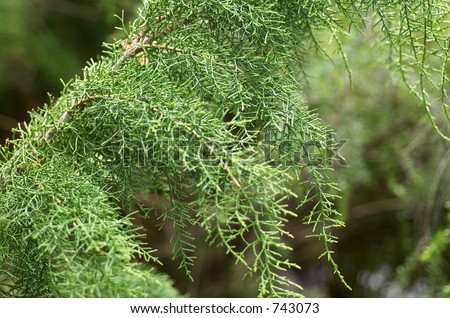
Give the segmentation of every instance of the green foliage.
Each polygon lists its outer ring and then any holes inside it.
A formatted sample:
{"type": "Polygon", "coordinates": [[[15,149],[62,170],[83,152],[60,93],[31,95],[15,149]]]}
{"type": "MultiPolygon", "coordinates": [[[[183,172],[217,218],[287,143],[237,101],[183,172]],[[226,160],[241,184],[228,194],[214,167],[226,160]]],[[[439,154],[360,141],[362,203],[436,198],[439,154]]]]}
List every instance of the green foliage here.
{"type": "Polygon", "coordinates": [[[449,225],[450,219],[450,213],[447,212],[447,219],[441,227],[436,230],[433,236],[424,244],[419,245],[415,252],[409,257],[403,266],[399,268],[398,272],[402,283],[408,285],[415,282],[415,277],[418,272],[425,271],[427,279],[428,295],[432,297],[450,297],[449,272],[449,266],[450,262],[448,252],[450,249],[450,229],[449,225]]]}
{"type": "Polygon", "coordinates": [[[447,87],[449,79],[448,74],[448,65],[450,42],[448,31],[448,18],[449,6],[448,2],[432,1],[419,2],[415,1],[399,1],[396,5],[395,19],[384,12],[391,9],[388,4],[379,6],[375,8],[380,18],[379,23],[387,38],[395,45],[396,49],[393,55],[398,61],[399,69],[411,92],[418,96],[421,101],[421,105],[426,109],[429,118],[438,134],[449,142],[448,128],[442,132],[437,125],[435,116],[432,112],[433,107],[438,113],[438,105],[442,106],[443,123],[450,121],[447,87]]]}
{"type": "MultiPolygon", "coordinates": [[[[312,203],[310,213],[301,216],[305,223],[313,226],[311,236],[324,242],[324,255],[342,282],[346,284],[333,257],[333,246],[338,240],[333,230],[344,225],[334,207],[338,187],[328,176],[335,153],[333,134],[302,102],[300,85],[295,79],[304,72],[304,56],[308,43],[324,53],[315,31],[326,28],[336,42],[338,50],[344,52],[338,36],[350,27],[362,28],[365,14],[381,23],[404,78],[421,99],[436,130],[438,125],[431,113],[432,89],[443,91],[448,79],[444,70],[448,54],[444,41],[443,18],[438,14],[447,4],[420,3],[420,10],[411,11],[400,2],[308,1],[159,1],[145,0],[133,23],[122,26],[127,38],[107,45],[103,57],[89,63],[81,76],[66,84],[61,96],[33,115],[30,124],[16,130],[17,138],[8,142],[2,150],[0,235],[0,292],[6,296],[73,296],[120,297],[177,296],[167,278],[150,267],[140,265],[137,260],[157,263],[158,259],[149,247],[145,246],[132,222],[134,215],[151,216],[159,206],[163,211],[158,216],[162,223],[172,223],[174,256],[189,276],[195,261],[193,232],[185,230],[191,225],[205,229],[210,245],[222,246],[246,268],[246,276],[257,276],[260,297],[299,296],[300,286],[282,274],[285,270],[299,267],[289,259],[286,239],[292,236],[284,228],[288,217],[296,215],[287,208],[286,199],[298,196],[292,189],[292,182],[300,182],[306,190],[300,206],[312,203]],[[143,205],[141,193],[153,193],[161,199],[152,206],[143,205]],[[411,83],[408,78],[409,67],[418,69],[419,84],[411,83]],[[437,59],[427,64],[428,54],[437,59]],[[426,12],[426,19],[415,15],[426,12]]],[[[445,98],[441,94],[442,109],[449,116],[445,98]]]]}
{"type": "MultiPolygon", "coordinates": [[[[350,90],[344,61],[338,56],[331,61],[324,57],[311,56],[307,60],[306,73],[315,75],[309,79],[309,86],[305,91],[305,100],[317,109],[324,122],[331,123],[340,138],[349,138],[340,151],[350,166],[337,169],[329,176],[338,182],[342,199],[336,202],[338,211],[342,213],[348,228],[343,232],[344,238],[337,250],[337,260],[345,277],[354,290],[350,293],[337,284],[333,284],[333,296],[343,297],[355,295],[367,297],[383,297],[436,296],[447,283],[448,253],[448,238],[436,234],[448,227],[445,204],[449,197],[450,190],[446,185],[450,177],[448,143],[433,131],[425,112],[411,110],[417,104],[417,99],[402,82],[401,74],[390,73],[391,51],[389,47],[379,48],[383,36],[369,23],[363,33],[353,31],[349,37],[341,37],[342,48],[347,52],[347,62],[353,70],[353,84],[350,90]],[[427,260],[437,265],[430,266],[420,260],[420,254],[428,245],[432,246],[435,236],[441,238],[439,251],[427,260]],[[383,253],[372,252],[382,249],[383,253]]],[[[324,48],[332,57],[336,44],[331,43],[324,48]]],[[[328,38],[328,33],[318,33],[318,38],[328,38]]]]}

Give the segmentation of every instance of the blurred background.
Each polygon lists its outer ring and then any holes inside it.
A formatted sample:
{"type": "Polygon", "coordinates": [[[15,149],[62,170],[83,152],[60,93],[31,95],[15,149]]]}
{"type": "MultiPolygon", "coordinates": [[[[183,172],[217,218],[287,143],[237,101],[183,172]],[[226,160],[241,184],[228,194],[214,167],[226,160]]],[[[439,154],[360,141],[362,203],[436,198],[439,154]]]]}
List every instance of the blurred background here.
{"type": "MultiPolygon", "coordinates": [[[[436,134],[417,100],[409,94],[402,81],[389,70],[389,50],[380,48],[381,37],[367,28],[364,35],[356,33],[342,40],[354,78],[351,85],[343,60],[337,55],[331,60],[312,54],[307,59],[305,69],[309,77],[303,94],[309,106],[320,113],[320,117],[336,131],[337,140],[347,140],[339,152],[349,165],[335,165],[333,177],[342,189],[341,198],[335,203],[347,226],[339,231],[340,242],[336,247],[335,257],[345,278],[353,290],[347,290],[331,270],[326,260],[317,259],[322,252],[322,243],[305,237],[311,232],[299,220],[308,212],[306,207],[297,212],[300,217],[288,223],[288,228],[296,237],[288,242],[293,248],[290,257],[303,267],[286,274],[304,287],[303,294],[308,297],[450,297],[450,145],[436,134]]],[[[65,82],[80,74],[86,61],[101,54],[103,42],[120,35],[114,29],[121,22],[114,15],[132,16],[139,0],[0,0],[0,137],[2,141],[11,136],[11,129],[30,118],[27,112],[48,102],[48,94],[58,95],[65,82]]],[[[157,248],[164,265],[160,269],[172,276],[181,292],[196,297],[242,297],[255,295],[256,284],[252,278],[242,281],[242,268],[220,249],[206,246],[203,233],[197,229],[197,262],[193,269],[194,282],[190,281],[171,259],[170,230],[156,231],[151,221],[142,223],[147,228],[151,246],[157,248]]],[[[288,202],[295,210],[299,202],[288,202]]]]}

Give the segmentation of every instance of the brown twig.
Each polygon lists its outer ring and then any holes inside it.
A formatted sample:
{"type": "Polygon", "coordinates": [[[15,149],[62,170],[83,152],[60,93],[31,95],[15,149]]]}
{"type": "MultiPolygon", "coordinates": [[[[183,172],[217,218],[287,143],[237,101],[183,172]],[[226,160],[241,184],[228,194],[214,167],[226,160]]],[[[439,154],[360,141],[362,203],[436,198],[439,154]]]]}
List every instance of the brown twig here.
{"type": "MultiPolygon", "coordinates": [[[[158,34],[148,34],[148,30],[141,31],[138,37],[133,40],[131,44],[127,45],[124,53],[121,58],[117,61],[116,67],[120,66],[124,61],[129,59],[134,56],[142,52],[144,47],[147,45],[152,45],[154,41],[156,41],[172,33],[178,29],[182,26],[192,23],[196,19],[195,15],[194,17],[182,19],[173,25],[170,25],[165,28],[158,34]]],[[[156,20],[155,19],[155,23],[159,23],[167,19],[167,16],[162,16],[156,20]]]]}
{"type": "MultiPolygon", "coordinates": [[[[170,25],[164,29],[158,34],[148,34],[149,30],[145,29],[140,32],[138,37],[133,40],[131,44],[127,45],[125,51],[122,56],[117,62],[116,67],[119,67],[123,62],[125,60],[135,56],[143,51],[144,47],[156,48],[178,52],[184,52],[181,49],[169,46],[153,44],[156,40],[166,36],[178,29],[182,26],[190,24],[197,17],[191,16],[193,17],[182,19],[170,27],[170,25]]],[[[61,116],[53,128],[46,131],[45,136],[45,140],[48,142],[52,140],[57,130],[57,126],[67,121],[71,117],[73,108],[86,103],[90,101],[101,97],[96,97],[88,97],[83,99],[78,102],[71,105],[69,110],[66,110],[61,116]]],[[[152,24],[158,24],[170,18],[171,14],[167,13],[168,14],[159,16],[152,24]]],[[[180,8],[176,11],[179,12],[180,8]]]]}
{"type": "Polygon", "coordinates": [[[93,96],[95,97],[88,97],[84,98],[77,102],[71,105],[69,109],[64,112],[56,123],[54,127],[50,128],[45,134],[45,140],[48,142],[53,139],[54,136],[57,130],[57,126],[67,121],[72,115],[72,110],[77,107],[77,106],[82,105],[88,102],[100,98],[97,96],[93,96]]]}

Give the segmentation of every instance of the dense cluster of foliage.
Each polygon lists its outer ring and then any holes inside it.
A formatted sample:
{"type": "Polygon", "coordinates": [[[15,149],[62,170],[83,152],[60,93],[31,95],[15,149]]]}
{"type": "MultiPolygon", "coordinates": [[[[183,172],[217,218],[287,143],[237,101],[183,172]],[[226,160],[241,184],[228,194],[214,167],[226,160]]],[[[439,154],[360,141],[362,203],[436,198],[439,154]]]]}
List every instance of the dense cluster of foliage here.
{"type": "Polygon", "coordinates": [[[313,229],[311,235],[324,243],[323,256],[328,259],[335,274],[346,284],[333,255],[334,244],[337,240],[334,230],[344,225],[333,204],[339,190],[329,175],[338,148],[332,132],[303,102],[300,82],[305,76],[305,62],[309,47],[325,53],[318,35],[325,28],[346,60],[339,36],[352,28],[361,29],[372,20],[392,49],[389,55],[408,87],[421,101],[434,128],[444,139],[448,139],[432,111],[437,105],[442,109],[444,127],[449,118],[446,96],[448,49],[445,20],[450,5],[443,2],[341,1],[193,1],[145,0],[132,24],[123,23],[125,38],[105,45],[104,56],[86,66],[82,76],[67,83],[60,97],[32,115],[31,122],[16,130],[16,138],[7,142],[2,151],[0,205],[0,293],[5,296],[118,296],[141,297],[178,295],[168,279],[148,263],[159,261],[133,223],[138,216],[144,218],[157,213],[158,227],[171,226],[174,257],[189,276],[195,261],[195,238],[190,229],[194,226],[204,230],[211,245],[221,246],[245,268],[246,276],[257,277],[260,296],[299,296],[301,287],[282,272],[299,266],[291,261],[286,241],[291,235],[285,228],[287,219],[297,215],[287,207],[287,199],[298,198],[299,208],[308,206],[309,212],[299,217],[313,229]],[[144,204],[142,200],[150,195],[157,199],[144,204]]]}

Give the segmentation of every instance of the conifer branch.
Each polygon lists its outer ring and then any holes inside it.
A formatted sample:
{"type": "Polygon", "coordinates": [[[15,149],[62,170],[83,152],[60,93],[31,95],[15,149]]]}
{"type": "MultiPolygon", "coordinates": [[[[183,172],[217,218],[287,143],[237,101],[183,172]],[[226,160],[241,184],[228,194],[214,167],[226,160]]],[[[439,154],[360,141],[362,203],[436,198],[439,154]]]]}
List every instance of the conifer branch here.
{"type": "MultiPolygon", "coordinates": [[[[187,124],[178,120],[174,120],[174,123],[182,127],[191,134],[207,148],[212,155],[219,159],[219,166],[223,168],[227,173],[233,183],[237,188],[242,189],[242,186],[232,172],[229,166],[224,162],[222,158],[214,149],[210,144],[206,142],[198,132],[187,124]]],[[[107,99],[112,100],[117,99],[128,102],[133,102],[145,103],[138,99],[130,99],[130,97],[124,96],[120,96],[108,95],[106,96],[92,96],[86,97],[77,102],[73,104],[69,107],[70,111],[65,111],[58,121],[56,125],[60,125],[64,123],[69,120],[72,114],[71,111],[78,107],[83,106],[87,103],[99,99],[107,99]]],[[[53,127],[46,132],[45,139],[48,143],[55,135],[57,127],[53,127]]],[[[151,111],[165,117],[169,117],[166,113],[152,106],[151,111]]]]}
{"type": "MultiPolygon", "coordinates": [[[[159,218],[173,224],[174,254],[181,257],[180,266],[188,272],[194,261],[192,235],[186,226],[201,226],[207,233],[209,243],[225,247],[247,270],[246,277],[257,274],[260,297],[299,296],[300,286],[280,273],[299,266],[289,260],[290,247],[285,243],[285,237],[292,237],[284,228],[289,216],[297,216],[284,204],[289,197],[298,197],[290,181],[297,179],[306,194],[301,203],[312,202],[313,206],[303,222],[313,226],[312,236],[324,242],[324,253],[335,273],[347,286],[333,257],[332,245],[338,241],[332,229],[345,226],[334,207],[338,189],[327,173],[331,168],[329,153],[333,146],[327,143],[332,132],[303,103],[297,78],[303,67],[292,63],[292,55],[301,56],[300,48],[308,41],[313,41],[319,51],[325,52],[314,33],[316,29],[328,28],[345,61],[349,65],[338,36],[347,32],[345,25],[358,28],[366,4],[318,1],[262,1],[251,4],[243,0],[228,2],[215,0],[199,3],[144,0],[138,18],[131,24],[127,40],[108,45],[103,58],[84,69],[84,78],[75,80],[66,86],[60,98],[40,111],[32,113],[30,123],[18,129],[19,136],[1,149],[0,240],[0,262],[0,296],[61,296],[138,297],[178,295],[167,278],[151,267],[132,261],[137,258],[158,262],[151,249],[143,245],[131,220],[137,205],[144,218],[151,209],[143,207],[137,194],[152,191],[170,196],[170,205],[159,218]],[[269,146],[276,155],[269,158],[259,150],[270,134],[269,146]],[[141,58],[140,63],[123,63],[137,57],[141,58]],[[1,285],[4,276],[11,278],[7,286],[1,285]],[[311,145],[321,151],[313,154],[308,152],[311,145]],[[173,52],[177,54],[157,54],[155,50],[173,52]],[[306,149],[304,158],[298,158],[298,152],[306,149]],[[305,181],[305,169],[311,173],[305,181]]],[[[438,61],[448,61],[447,36],[432,28],[431,4],[418,3],[417,8],[427,13],[425,20],[400,2],[392,12],[391,3],[377,1],[370,4],[380,19],[390,44],[395,47],[402,75],[408,83],[408,68],[415,67],[420,73],[419,82],[409,86],[429,110],[430,100],[428,90],[438,90],[441,96],[448,81],[444,66],[426,65],[430,41],[436,42],[433,49],[438,61]],[[420,43],[414,36],[419,30],[424,35],[420,43]],[[435,84],[436,68],[442,84],[435,84]],[[388,23],[390,19],[397,22],[397,30],[388,23]]]]}
{"type": "Polygon", "coordinates": [[[56,123],[54,127],[50,128],[45,134],[45,140],[48,142],[52,140],[57,130],[57,126],[64,124],[65,122],[69,120],[72,115],[72,111],[77,107],[84,104],[94,100],[98,98],[99,97],[93,96],[95,97],[87,97],[80,100],[80,101],[73,104],[69,107],[69,110],[64,111],[60,118],[59,119],[56,123]]]}
{"type": "MultiPolygon", "coordinates": [[[[149,34],[150,30],[143,30],[139,33],[139,37],[134,38],[130,45],[125,45],[126,50],[121,58],[117,62],[116,66],[120,66],[124,60],[127,60],[134,56],[135,56],[142,52],[144,47],[158,47],[154,42],[160,39],[165,37],[173,32],[177,30],[181,27],[190,24],[196,19],[195,15],[190,18],[182,19],[173,25],[169,25],[157,34],[149,34]]],[[[156,24],[159,24],[167,19],[169,15],[161,16],[153,22],[156,24]]]]}
{"type": "MultiPolygon", "coordinates": [[[[146,44],[142,46],[145,48],[150,48],[162,50],[171,51],[178,53],[188,54],[208,60],[213,61],[214,61],[212,58],[195,53],[184,50],[180,48],[175,47],[166,45],[152,44],[146,44]]],[[[143,62],[142,65],[144,65],[147,63],[143,62]]]]}

